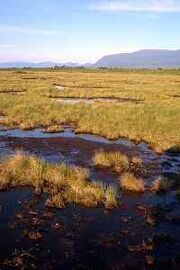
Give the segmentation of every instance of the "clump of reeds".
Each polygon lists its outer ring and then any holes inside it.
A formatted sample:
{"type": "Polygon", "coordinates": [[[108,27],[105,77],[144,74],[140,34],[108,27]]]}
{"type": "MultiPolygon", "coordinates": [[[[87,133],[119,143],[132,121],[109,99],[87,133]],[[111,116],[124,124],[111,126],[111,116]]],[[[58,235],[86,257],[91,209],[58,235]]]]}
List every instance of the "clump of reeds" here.
{"type": "Polygon", "coordinates": [[[122,189],[132,192],[144,192],[145,190],[145,186],[144,181],[140,178],[135,177],[135,175],[133,173],[127,172],[123,174],[120,181],[121,181],[121,183],[122,189]]]}
{"type": "Polygon", "coordinates": [[[139,171],[142,169],[142,159],[138,156],[134,156],[131,158],[129,157],[125,154],[118,151],[110,151],[98,150],[100,151],[96,151],[93,157],[93,163],[97,166],[99,166],[109,168],[117,172],[121,172],[134,171],[138,172],[139,171]]]}
{"type": "Polygon", "coordinates": [[[118,152],[108,152],[101,150],[96,152],[93,158],[93,160],[94,164],[100,166],[109,168],[114,169],[114,170],[119,172],[126,171],[128,170],[130,166],[130,162],[129,158],[125,154],[118,152]]]}
{"type": "Polygon", "coordinates": [[[152,183],[151,190],[154,193],[160,193],[169,191],[172,187],[173,183],[172,180],[169,179],[165,177],[161,176],[160,176],[152,183]]]}
{"type": "Polygon", "coordinates": [[[50,195],[47,201],[47,205],[55,207],[64,207],[69,204],[80,204],[87,207],[94,207],[103,205],[107,208],[113,208],[117,206],[118,202],[116,190],[110,186],[105,186],[100,182],[91,182],[89,175],[89,171],[86,169],[74,166],[69,166],[65,164],[50,164],[39,158],[34,156],[28,156],[21,152],[18,152],[17,154],[4,160],[0,164],[0,190],[6,190],[12,187],[17,187],[28,186],[32,187],[39,192],[45,192],[50,195]]]}

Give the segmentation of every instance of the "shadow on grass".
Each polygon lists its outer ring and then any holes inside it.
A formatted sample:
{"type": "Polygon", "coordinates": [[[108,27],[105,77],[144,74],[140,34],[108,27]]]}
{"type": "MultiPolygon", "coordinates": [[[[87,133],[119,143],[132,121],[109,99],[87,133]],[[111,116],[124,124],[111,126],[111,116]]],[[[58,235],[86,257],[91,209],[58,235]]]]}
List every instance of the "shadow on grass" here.
{"type": "Polygon", "coordinates": [[[166,153],[175,154],[180,154],[180,144],[176,144],[178,145],[175,145],[171,147],[165,151],[166,153]]]}

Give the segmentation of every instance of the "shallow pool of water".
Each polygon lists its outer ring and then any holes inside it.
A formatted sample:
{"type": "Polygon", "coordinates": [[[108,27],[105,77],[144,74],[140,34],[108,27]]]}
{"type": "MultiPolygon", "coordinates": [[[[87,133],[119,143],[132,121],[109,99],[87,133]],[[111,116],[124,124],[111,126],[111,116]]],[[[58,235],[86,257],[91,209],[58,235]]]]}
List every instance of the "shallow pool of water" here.
{"type": "Polygon", "coordinates": [[[104,145],[108,145],[109,147],[117,145],[125,147],[130,150],[137,150],[145,162],[157,163],[157,162],[161,164],[162,173],[180,173],[180,154],[178,153],[171,154],[166,153],[162,155],[157,154],[153,149],[149,148],[148,144],[142,142],[137,144],[132,141],[128,139],[123,138],[115,140],[110,140],[106,138],[97,135],[89,134],[80,134],[76,133],[72,128],[65,128],[64,132],[54,133],[48,133],[41,129],[37,129],[25,131],[19,129],[15,129],[7,130],[2,126],[0,128],[0,136],[10,138],[31,138],[48,139],[55,138],[78,139],[82,139],[83,141],[92,142],[104,145]]]}
{"type": "MultiPolygon", "coordinates": [[[[102,208],[92,209],[71,205],[64,209],[49,209],[45,207],[45,197],[34,195],[32,190],[24,188],[0,193],[0,263],[6,264],[8,259],[9,266],[4,269],[11,269],[12,264],[22,258],[28,270],[34,264],[38,270],[53,269],[90,269],[94,270],[115,269],[133,270],[138,269],[151,269],[161,270],[178,269],[180,246],[178,230],[178,221],[179,205],[174,192],[156,196],[147,192],[142,195],[133,196],[122,191],[119,199],[120,203],[119,207],[111,212],[102,208]],[[28,238],[30,234],[38,232],[42,238],[33,240],[28,238]],[[147,256],[153,256],[153,268],[147,265],[147,256]],[[178,267],[172,267],[175,261],[178,267]],[[149,245],[153,249],[147,249],[149,245]]],[[[92,159],[94,151],[102,149],[106,151],[110,150],[117,151],[125,151],[128,155],[136,153],[141,155],[147,166],[153,165],[150,170],[150,176],[145,179],[147,186],[149,181],[163,172],[164,162],[168,161],[172,168],[173,164],[179,165],[179,157],[166,154],[158,155],[144,143],[137,144],[127,139],[121,139],[112,141],[100,136],[88,134],[77,134],[69,127],[64,132],[52,134],[44,133],[42,129],[23,131],[17,129],[0,131],[0,156],[11,155],[18,149],[23,149],[25,153],[38,155],[50,162],[59,163],[63,162],[89,168],[92,181],[100,180],[107,184],[111,184],[119,188],[119,174],[93,166],[92,159]],[[162,162],[162,166],[156,170],[157,165],[162,162]]]]}

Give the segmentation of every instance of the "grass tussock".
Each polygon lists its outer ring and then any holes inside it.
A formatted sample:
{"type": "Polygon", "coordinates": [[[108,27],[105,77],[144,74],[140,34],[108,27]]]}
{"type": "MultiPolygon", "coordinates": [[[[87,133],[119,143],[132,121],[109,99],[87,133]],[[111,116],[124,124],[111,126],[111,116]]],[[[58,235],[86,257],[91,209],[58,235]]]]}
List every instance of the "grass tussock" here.
{"type": "Polygon", "coordinates": [[[34,129],[34,126],[32,122],[30,121],[28,121],[24,123],[21,123],[19,126],[20,129],[26,131],[34,129]]]}
{"type": "Polygon", "coordinates": [[[107,152],[103,150],[99,150],[101,151],[96,151],[93,158],[93,163],[97,166],[99,166],[109,168],[117,172],[123,172],[132,171],[137,172],[141,170],[142,168],[142,160],[140,157],[136,156],[129,158],[127,155],[120,152],[107,152]]]}
{"type": "Polygon", "coordinates": [[[169,191],[171,189],[172,185],[171,181],[167,178],[160,176],[153,182],[151,189],[152,192],[155,193],[160,193],[169,191]]]}
{"type": "Polygon", "coordinates": [[[121,185],[123,190],[128,190],[126,191],[141,193],[139,192],[144,192],[145,190],[145,186],[144,181],[140,178],[135,177],[134,174],[130,173],[131,172],[127,172],[123,174],[121,178],[121,185]]]}
{"type": "Polygon", "coordinates": [[[177,190],[180,188],[180,176],[179,174],[175,174],[175,175],[169,178],[163,177],[164,176],[159,176],[153,183],[151,189],[152,192],[157,194],[159,193],[163,193],[167,192],[172,189],[177,190]]]}
{"type": "Polygon", "coordinates": [[[34,188],[38,193],[44,192],[49,195],[46,204],[52,207],[64,207],[69,204],[79,204],[88,207],[96,207],[102,205],[107,208],[113,208],[117,206],[118,202],[116,190],[110,186],[108,187],[104,186],[101,182],[91,182],[89,178],[89,171],[86,169],[78,167],[71,167],[64,164],[55,165],[47,163],[41,159],[34,156],[28,156],[23,153],[19,152],[14,156],[4,160],[0,164],[0,190],[6,190],[10,188],[26,186],[34,188]]]}
{"type": "Polygon", "coordinates": [[[133,158],[132,156],[131,163],[131,169],[134,171],[139,171],[143,169],[143,162],[142,158],[138,156],[134,156],[133,158]]]}
{"type": "Polygon", "coordinates": [[[117,190],[113,187],[109,187],[106,191],[106,199],[105,204],[106,208],[111,209],[117,207],[117,196],[118,198],[117,190]]]}
{"type": "Polygon", "coordinates": [[[95,154],[93,158],[93,161],[95,165],[105,167],[110,168],[118,172],[126,171],[128,170],[130,166],[130,162],[128,156],[124,154],[119,152],[106,152],[102,150],[95,152],[95,154]]]}

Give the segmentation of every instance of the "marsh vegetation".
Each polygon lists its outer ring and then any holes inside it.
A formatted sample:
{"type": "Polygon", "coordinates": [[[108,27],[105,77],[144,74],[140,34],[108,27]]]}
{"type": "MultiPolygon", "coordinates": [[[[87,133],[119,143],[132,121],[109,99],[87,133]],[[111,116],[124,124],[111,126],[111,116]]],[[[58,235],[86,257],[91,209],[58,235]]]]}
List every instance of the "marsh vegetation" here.
{"type": "Polygon", "coordinates": [[[179,98],[180,90],[179,70],[160,70],[156,71],[138,70],[116,70],[54,69],[30,70],[8,70],[0,71],[0,240],[0,268],[5,269],[143,269],[154,269],[158,270],[171,269],[179,270],[180,242],[179,228],[180,194],[180,155],[179,151],[180,141],[180,102],[179,98]],[[72,98],[73,103],[63,102],[72,98]]]}
{"type": "Polygon", "coordinates": [[[10,188],[28,186],[34,188],[37,193],[44,192],[51,195],[47,200],[47,205],[61,208],[66,206],[67,204],[74,203],[89,207],[94,207],[102,204],[103,205],[108,208],[114,208],[117,204],[117,191],[112,187],[107,187],[101,182],[92,183],[89,178],[89,170],[78,167],[70,167],[64,164],[56,165],[50,164],[36,157],[26,155],[19,152],[14,156],[3,161],[0,165],[0,190],[6,190],[10,188]]]}
{"type": "Polygon", "coordinates": [[[112,139],[116,139],[120,137],[127,137],[134,140],[139,141],[143,140],[149,143],[152,147],[158,151],[166,150],[172,147],[177,150],[179,144],[180,122],[179,114],[180,104],[180,100],[176,97],[180,90],[179,71],[166,71],[162,70],[156,71],[148,71],[94,70],[50,70],[30,70],[19,72],[15,70],[3,71],[0,72],[0,113],[6,115],[6,119],[2,123],[11,127],[19,127],[25,129],[30,129],[41,126],[51,129],[52,127],[66,123],[73,124],[77,132],[91,133],[96,134],[112,139]],[[109,102],[101,100],[91,104],[87,104],[83,101],[75,104],[67,104],[55,101],[57,98],[76,98],[111,98],[124,99],[124,102],[109,102]],[[17,90],[23,92],[23,96],[19,95],[11,95],[10,92],[17,92],[17,90]],[[58,90],[55,85],[61,85],[63,90],[58,90]],[[140,103],[132,102],[133,99],[142,101],[140,103]]]}

